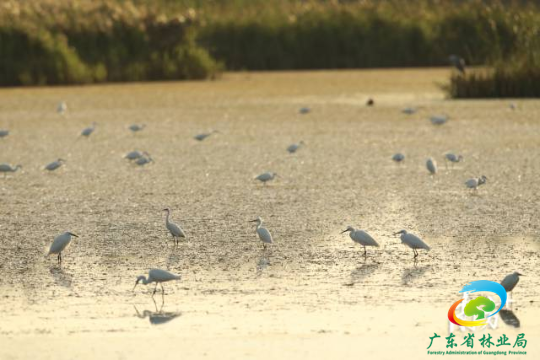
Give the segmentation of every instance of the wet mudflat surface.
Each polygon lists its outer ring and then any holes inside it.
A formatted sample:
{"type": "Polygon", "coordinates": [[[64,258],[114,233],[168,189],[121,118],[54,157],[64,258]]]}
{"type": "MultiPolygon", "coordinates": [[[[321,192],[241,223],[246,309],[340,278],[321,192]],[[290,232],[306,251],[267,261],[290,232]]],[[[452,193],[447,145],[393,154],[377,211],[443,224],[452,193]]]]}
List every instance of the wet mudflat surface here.
{"type": "Polygon", "coordinates": [[[498,281],[516,269],[525,274],[514,292],[513,314],[521,321],[518,329],[501,321],[494,333],[524,333],[531,339],[528,359],[534,354],[540,333],[538,268],[540,241],[539,193],[540,101],[517,101],[517,110],[510,110],[508,101],[447,101],[436,84],[446,81],[447,70],[392,70],[383,71],[229,74],[217,82],[119,85],[72,88],[16,89],[0,90],[0,128],[10,129],[11,135],[0,139],[0,163],[23,164],[23,170],[0,178],[0,311],[1,356],[8,358],[91,358],[102,352],[112,358],[143,358],[158,353],[162,358],[193,357],[220,358],[296,356],[357,358],[361,354],[383,357],[422,358],[433,332],[447,334],[446,313],[465,283],[479,279],[498,281]],[[181,282],[165,284],[166,296],[151,298],[152,286],[132,289],[137,276],[156,266],[183,275],[181,282]],[[45,256],[47,246],[64,230],[80,235],[63,255],[62,265],[45,256]],[[342,232],[349,224],[367,231],[381,244],[379,249],[368,248],[368,256],[342,232]],[[394,233],[403,229],[418,235],[433,248],[429,253],[421,251],[417,261],[394,233]],[[171,219],[182,226],[189,238],[175,247],[164,225],[163,207],[172,208],[171,219]],[[250,221],[261,215],[276,244],[264,251],[250,221]],[[134,149],[148,151],[155,162],[139,168],[122,157],[134,149]],[[474,194],[463,185],[467,179],[485,175],[489,181],[474,194]],[[265,186],[252,179],[264,171],[276,171],[280,176],[265,186]],[[444,154],[449,151],[464,155],[463,162],[445,167],[444,154]],[[429,156],[437,160],[440,173],[430,178],[424,164],[429,156]],[[67,162],[54,173],[45,173],[43,166],[59,157],[67,162]],[[428,116],[446,113],[450,119],[444,126],[432,126],[428,116]],[[78,137],[79,131],[97,121],[96,131],[88,138],[78,137]],[[295,154],[288,154],[287,145],[302,140],[307,144],[295,154]],[[64,117],[56,114],[56,104],[64,99],[70,108],[64,117]],[[201,142],[192,139],[194,135],[212,130],[220,131],[201,142]],[[146,124],[145,130],[134,134],[126,128],[133,123],[146,124]],[[390,159],[395,152],[405,153],[405,162],[397,165],[390,159]],[[412,116],[400,111],[410,106],[420,107],[412,116]],[[365,107],[367,98],[374,97],[376,106],[365,107]],[[310,107],[311,113],[299,114],[300,107],[310,107]]]}

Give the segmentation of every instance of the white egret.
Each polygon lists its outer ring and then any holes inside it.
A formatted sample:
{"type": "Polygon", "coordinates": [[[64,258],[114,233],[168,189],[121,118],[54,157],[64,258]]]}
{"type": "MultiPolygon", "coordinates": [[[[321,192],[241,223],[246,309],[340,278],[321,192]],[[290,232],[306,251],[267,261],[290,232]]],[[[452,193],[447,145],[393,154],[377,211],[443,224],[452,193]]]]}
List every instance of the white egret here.
{"type": "Polygon", "coordinates": [[[157,285],[160,284],[162,289],[162,294],[164,294],[163,282],[175,280],[181,280],[181,275],[176,275],[168,271],[159,269],[150,269],[147,277],[143,276],[145,275],[138,276],[133,290],[133,292],[140,281],[145,285],[155,282],[156,284],[152,296],[157,292],[157,285]]]}
{"type": "Polygon", "coordinates": [[[465,75],[465,60],[462,58],[456,55],[450,55],[449,57],[449,61],[451,65],[455,67],[461,74],[465,75]]]}
{"type": "Polygon", "coordinates": [[[10,130],[0,129],[0,138],[2,138],[8,136],[10,132],[8,131],[10,130]]]}
{"type": "Polygon", "coordinates": [[[307,114],[311,112],[311,109],[308,107],[303,107],[299,109],[299,113],[302,114],[307,114]]]}
{"type": "Polygon", "coordinates": [[[86,128],[82,130],[80,135],[82,136],[89,137],[94,131],[97,124],[96,122],[92,122],[92,124],[91,126],[86,128]]]}
{"type": "Polygon", "coordinates": [[[67,102],[63,101],[59,103],[57,107],[57,113],[61,115],[63,115],[67,112],[68,108],[66,103],[67,102]]]}
{"type": "Polygon", "coordinates": [[[3,163],[4,164],[0,164],[0,172],[1,172],[5,174],[9,172],[15,172],[19,169],[23,167],[20,165],[13,166],[9,164],[3,163]]]}
{"type": "Polygon", "coordinates": [[[428,251],[430,250],[430,247],[422,240],[418,237],[414,235],[409,233],[408,234],[406,230],[402,230],[393,234],[396,235],[401,234],[400,238],[401,238],[402,243],[403,243],[412,249],[413,249],[414,257],[415,259],[418,255],[417,249],[424,249],[428,251]]]}
{"type": "Polygon", "coordinates": [[[426,162],[426,167],[430,173],[431,175],[435,175],[437,172],[437,165],[436,161],[432,158],[428,158],[428,159],[426,162]]]}
{"type": "Polygon", "coordinates": [[[503,286],[507,293],[512,292],[515,287],[519,281],[519,277],[524,275],[516,271],[513,273],[508,275],[502,280],[500,284],[503,286]]]}
{"type": "Polygon", "coordinates": [[[485,184],[487,179],[487,177],[483,175],[481,177],[477,178],[472,178],[466,181],[465,184],[468,188],[475,190],[481,185],[485,184]]]}
{"type": "Polygon", "coordinates": [[[358,243],[363,246],[364,250],[364,256],[367,256],[367,253],[366,246],[370,246],[379,247],[379,245],[369,234],[362,230],[353,228],[352,226],[348,226],[347,229],[341,232],[342,234],[346,232],[350,232],[349,235],[352,240],[357,243],[358,243]]]}
{"type": "Polygon", "coordinates": [[[64,232],[56,237],[50,247],[48,253],[48,255],[54,254],[58,254],[58,263],[62,263],[62,251],[64,251],[70,244],[72,240],[72,237],[78,237],[78,235],[76,235],[70,232],[64,232]]]}
{"type": "Polygon", "coordinates": [[[441,125],[445,124],[448,120],[448,116],[444,115],[435,115],[430,117],[430,121],[435,125],[441,125]]]}
{"type": "Polygon", "coordinates": [[[50,163],[45,166],[45,169],[49,171],[53,171],[57,169],[62,166],[65,161],[65,160],[59,158],[59,159],[50,163]]]}
{"type": "Polygon", "coordinates": [[[266,249],[267,245],[268,244],[272,244],[273,242],[272,236],[268,230],[262,226],[263,220],[261,217],[256,218],[258,219],[252,220],[249,222],[257,222],[257,224],[256,231],[259,237],[263,244],[263,248],[266,249]]]}
{"type": "Polygon", "coordinates": [[[286,150],[291,154],[296,152],[299,148],[305,144],[304,141],[300,141],[299,143],[295,143],[288,146],[286,150]]]}
{"type": "Polygon", "coordinates": [[[136,124],[133,124],[129,126],[129,130],[131,130],[133,132],[138,132],[144,129],[146,125],[144,124],[140,125],[136,124]]]}
{"type": "Polygon", "coordinates": [[[179,242],[179,238],[186,238],[186,236],[184,232],[178,225],[174,223],[169,220],[170,213],[170,209],[166,208],[162,211],[166,211],[167,215],[166,216],[166,227],[169,231],[173,237],[173,241],[174,239],[176,243],[177,246],[179,242]]]}
{"type": "Polygon", "coordinates": [[[203,141],[204,140],[208,137],[215,133],[219,133],[219,131],[215,130],[212,131],[207,133],[204,133],[198,134],[193,138],[199,141],[203,141]]]}
{"type": "Polygon", "coordinates": [[[141,158],[143,155],[143,153],[137,150],[133,151],[132,151],[126,154],[124,157],[125,158],[129,160],[135,160],[141,158]]]}
{"type": "Polygon", "coordinates": [[[405,160],[405,155],[401,153],[397,153],[393,155],[392,160],[398,163],[399,163],[405,160]]]}
{"type": "Polygon", "coordinates": [[[278,177],[277,173],[273,172],[266,172],[262,174],[261,174],[256,177],[255,176],[255,180],[258,180],[262,182],[266,185],[266,181],[267,182],[274,179],[277,175],[278,177]]]}

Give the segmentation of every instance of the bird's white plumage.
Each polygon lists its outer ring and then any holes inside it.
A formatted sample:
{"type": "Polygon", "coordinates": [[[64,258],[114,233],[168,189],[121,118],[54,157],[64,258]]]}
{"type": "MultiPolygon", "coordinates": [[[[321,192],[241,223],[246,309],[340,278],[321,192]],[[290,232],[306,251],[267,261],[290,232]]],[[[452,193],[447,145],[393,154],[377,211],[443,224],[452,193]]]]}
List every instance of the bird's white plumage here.
{"type": "Polygon", "coordinates": [[[408,107],[404,109],[403,108],[402,113],[409,115],[413,115],[412,114],[416,113],[417,109],[412,107],[408,107]]]}
{"type": "Polygon", "coordinates": [[[487,178],[484,176],[479,177],[481,178],[474,178],[468,179],[465,183],[465,184],[468,188],[476,190],[479,186],[485,184],[487,178]]]}
{"type": "Polygon", "coordinates": [[[49,248],[48,255],[53,254],[58,254],[66,249],[70,244],[72,240],[72,235],[68,232],[64,232],[56,237],[53,242],[49,248]]]}
{"type": "Polygon", "coordinates": [[[57,107],[57,111],[60,115],[64,115],[67,112],[68,108],[66,102],[63,101],[59,103],[57,107]]]}
{"type": "Polygon", "coordinates": [[[0,138],[2,138],[8,136],[10,132],[9,131],[9,130],[0,129],[0,138]]]}
{"type": "Polygon", "coordinates": [[[445,124],[448,120],[448,117],[444,115],[435,115],[430,117],[430,121],[435,125],[441,125],[445,124]]]}
{"type": "Polygon", "coordinates": [[[519,275],[520,275],[517,271],[513,273],[508,275],[502,280],[500,284],[505,288],[506,292],[511,292],[515,287],[519,281],[519,275]]]}
{"type": "Polygon", "coordinates": [[[257,223],[256,233],[257,233],[259,238],[264,244],[268,244],[273,243],[272,235],[270,233],[267,229],[262,226],[263,221],[261,217],[259,217],[255,220],[257,223]]]}
{"type": "Polygon", "coordinates": [[[363,246],[370,246],[379,247],[379,245],[369,234],[362,230],[353,228],[352,231],[350,231],[349,235],[352,240],[357,243],[363,246]]]}
{"type": "Polygon", "coordinates": [[[89,137],[93,132],[95,129],[96,124],[94,121],[91,126],[86,128],[81,131],[81,136],[89,137]]]}
{"type": "Polygon", "coordinates": [[[144,155],[136,159],[135,162],[137,165],[142,166],[147,164],[151,162],[153,162],[153,160],[148,154],[144,154],[144,155]]]}
{"type": "Polygon", "coordinates": [[[136,132],[140,131],[144,129],[146,125],[144,124],[140,125],[136,124],[133,124],[129,126],[129,130],[133,131],[131,132],[136,132]]]}
{"type": "Polygon", "coordinates": [[[186,236],[184,232],[181,228],[181,227],[174,223],[170,221],[170,211],[169,209],[165,209],[163,210],[167,212],[166,219],[166,227],[169,231],[173,237],[180,237],[185,238],[186,236]]]}
{"type": "Polygon", "coordinates": [[[302,141],[298,142],[300,143],[295,143],[290,145],[287,147],[287,151],[290,153],[294,153],[305,143],[302,141]]]}
{"type": "Polygon", "coordinates": [[[413,249],[424,249],[428,251],[430,250],[430,246],[427,245],[423,240],[416,236],[412,234],[405,232],[400,235],[402,243],[413,249]]]}
{"type": "Polygon", "coordinates": [[[148,274],[148,278],[147,283],[156,282],[165,282],[173,280],[180,280],[182,276],[174,274],[168,271],[159,269],[150,269],[148,274]]]}
{"type": "Polygon", "coordinates": [[[430,173],[431,175],[435,175],[437,172],[437,164],[435,160],[431,158],[429,158],[426,162],[426,167],[430,173]]]}
{"type": "Polygon", "coordinates": [[[446,153],[445,156],[446,160],[447,160],[454,163],[460,162],[463,158],[463,156],[461,155],[457,155],[453,153],[446,153]]]}

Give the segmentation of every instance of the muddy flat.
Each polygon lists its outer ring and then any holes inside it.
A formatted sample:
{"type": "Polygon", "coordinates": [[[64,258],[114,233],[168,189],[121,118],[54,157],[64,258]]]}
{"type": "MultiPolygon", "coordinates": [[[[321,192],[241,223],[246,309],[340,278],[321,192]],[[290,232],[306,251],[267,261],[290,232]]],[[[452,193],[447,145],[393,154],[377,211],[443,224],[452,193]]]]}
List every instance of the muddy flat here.
{"type": "MultiPolygon", "coordinates": [[[[0,359],[93,359],[97,357],[127,359],[351,358],[406,359],[430,358],[425,351],[434,332],[442,336],[430,350],[444,350],[450,329],[446,315],[465,283],[482,279],[496,281],[517,270],[525,275],[512,293],[511,315],[519,319],[519,328],[506,317],[477,333],[506,334],[512,342],[520,332],[529,340],[524,358],[537,358],[540,348],[539,298],[540,198],[540,100],[517,100],[513,110],[508,100],[449,101],[439,86],[447,81],[449,70],[412,70],[251,73],[234,73],[212,82],[186,82],[0,90],[0,129],[10,129],[10,135],[0,139],[0,163],[22,164],[20,171],[0,175],[0,359]],[[136,277],[158,267],[182,275],[182,281],[163,284],[167,294],[152,296],[153,285],[134,287],[136,277]],[[62,264],[45,254],[54,237],[66,230],[80,235],[63,254],[62,264]],[[413,253],[394,233],[403,229],[416,234],[432,247],[413,260],[413,253]],[[365,230],[381,245],[366,252],[342,232],[349,225],[365,230]],[[176,247],[165,226],[164,208],[171,208],[171,220],[182,226],[187,235],[176,247]],[[265,251],[250,220],[262,217],[275,242],[265,251]],[[123,156],[133,150],[147,151],[154,161],[140,167],[123,156]],[[474,192],[465,186],[465,180],[485,175],[488,181],[474,192]],[[268,170],[280,176],[264,185],[253,178],[268,170]],[[430,177],[425,164],[430,156],[438,162],[438,174],[430,177]],[[449,121],[440,127],[430,123],[431,115],[448,115],[449,121]],[[66,163],[51,173],[42,167],[61,157],[66,163]],[[447,151],[463,155],[463,162],[444,162],[447,151]],[[93,122],[98,124],[89,138],[78,135],[93,122]],[[285,148],[302,140],[306,144],[292,155],[285,148]],[[65,101],[69,110],[62,116],[55,111],[59,101],[65,101]],[[215,130],[219,131],[199,142],[193,136],[215,130]],[[397,151],[406,155],[403,164],[391,161],[397,151]],[[132,124],[147,125],[135,134],[127,128],[132,124]],[[418,110],[409,116],[401,111],[409,106],[418,110]],[[370,97],[375,106],[365,106],[370,97]]],[[[465,333],[456,331],[459,345],[465,333]]]]}

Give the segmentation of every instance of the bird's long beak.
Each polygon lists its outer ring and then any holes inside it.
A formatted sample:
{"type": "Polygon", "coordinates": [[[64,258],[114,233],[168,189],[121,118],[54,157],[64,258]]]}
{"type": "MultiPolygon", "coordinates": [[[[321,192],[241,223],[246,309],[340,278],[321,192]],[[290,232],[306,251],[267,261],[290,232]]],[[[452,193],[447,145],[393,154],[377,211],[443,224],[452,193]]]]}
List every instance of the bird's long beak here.
{"type": "Polygon", "coordinates": [[[255,220],[251,220],[248,222],[256,222],[258,220],[256,219],[255,220]]]}
{"type": "Polygon", "coordinates": [[[342,234],[348,231],[347,230],[347,229],[343,231],[339,234],[342,234]]]}
{"type": "Polygon", "coordinates": [[[397,232],[393,233],[393,235],[398,235],[402,233],[400,232],[397,232]]]}
{"type": "Polygon", "coordinates": [[[132,291],[134,291],[139,282],[139,280],[137,280],[132,291]]]}
{"type": "Polygon", "coordinates": [[[71,233],[70,234],[70,235],[76,237],[80,237],[78,235],[71,233]]]}

